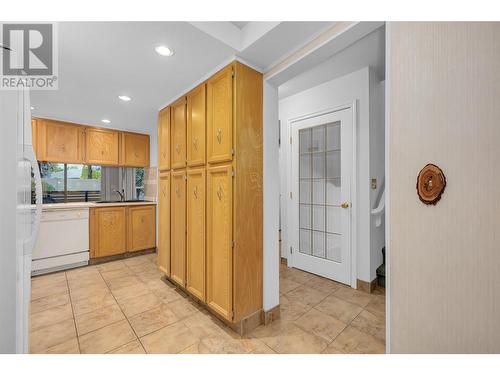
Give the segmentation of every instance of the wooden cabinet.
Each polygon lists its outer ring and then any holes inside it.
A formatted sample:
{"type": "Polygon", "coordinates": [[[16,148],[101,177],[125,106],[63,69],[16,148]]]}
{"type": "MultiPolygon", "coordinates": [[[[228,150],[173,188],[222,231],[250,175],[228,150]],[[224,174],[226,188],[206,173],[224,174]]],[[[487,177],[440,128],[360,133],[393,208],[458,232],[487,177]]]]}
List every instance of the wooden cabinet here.
{"type": "Polygon", "coordinates": [[[36,128],[33,132],[33,144],[36,151],[37,159],[40,161],[66,163],[81,163],[85,162],[85,127],[59,121],[40,119],[36,119],[32,124],[32,128],[36,128]]]}
{"type": "Polygon", "coordinates": [[[205,153],[206,116],[206,85],[204,84],[191,91],[187,96],[187,165],[190,166],[205,165],[205,153]]]}
{"type": "Polygon", "coordinates": [[[151,205],[145,206],[131,206],[127,208],[128,225],[127,230],[127,250],[130,252],[154,248],[156,243],[156,211],[155,206],[151,205]]]}
{"type": "MultiPolygon", "coordinates": [[[[234,62],[209,79],[206,84],[206,157],[193,146],[203,135],[203,119],[196,116],[203,111],[203,85],[187,94],[187,171],[181,170],[171,173],[171,274],[170,279],[183,287],[189,293],[204,302],[210,310],[236,327],[247,327],[259,319],[262,308],[263,249],[262,224],[262,162],[263,83],[261,74],[238,62],[234,62]]],[[[172,140],[172,168],[184,168],[181,155],[174,164],[175,145],[182,144],[183,98],[171,106],[172,134],[179,130],[178,140],[172,140]],[[181,124],[176,131],[176,123],[181,124]]],[[[160,177],[160,190],[165,183],[160,177]]]]}
{"type": "Polygon", "coordinates": [[[160,111],[159,115],[158,124],[158,167],[160,171],[170,170],[170,107],[167,107],[160,111]]]}
{"type": "Polygon", "coordinates": [[[186,172],[182,170],[171,173],[171,279],[181,286],[185,286],[186,256],[186,172]]]}
{"type": "Polygon", "coordinates": [[[205,301],[205,280],[206,274],[205,237],[206,199],[205,188],[206,184],[205,171],[205,167],[188,170],[187,175],[187,190],[186,194],[187,204],[187,214],[186,225],[187,233],[186,270],[186,288],[195,296],[200,300],[205,301]]]}
{"type": "Polygon", "coordinates": [[[125,132],[121,132],[121,147],[120,164],[127,167],[148,167],[150,163],[149,135],[125,132]]]}
{"type": "Polygon", "coordinates": [[[233,296],[232,291],[233,277],[232,240],[233,242],[232,229],[232,203],[233,199],[232,184],[232,164],[227,165],[208,167],[207,188],[207,298],[207,304],[226,319],[232,320],[232,314],[233,296]]]}
{"type": "Polygon", "coordinates": [[[172,154],[171,165],[172,169],[184,168],[186,165],[186,99],[183,97],[182,99],[171,105],[171,118],[172,140],[172,154]]]}
{"type": "Polygon", "coordinates": [[[91,258],[103,257],[125,253],[127,249],[126,238],[126,206],[120,206],[118,207],[111,207],[95,208],[90,210],[90,254],[91,258]]]}
{"type": "Polygon", "coordinates": [[[228,161],[232,161],[233,137],[233,65],[230,65],[208,80],[207,85],[207,158],[209,163],[214,163],[228,161]]]}
{"type": "Polygon", "coordinates": [[[87,128],[86,133],[86,161],[88,164],[105,165],[119,165],[119,131],[97,128],[87,128]]]}
{"type": "Polygon", "coordinates": [[[160,270],[170,277],[170,172],[162,172],[159,177],[158,204],[158,263],[160,270]]]}

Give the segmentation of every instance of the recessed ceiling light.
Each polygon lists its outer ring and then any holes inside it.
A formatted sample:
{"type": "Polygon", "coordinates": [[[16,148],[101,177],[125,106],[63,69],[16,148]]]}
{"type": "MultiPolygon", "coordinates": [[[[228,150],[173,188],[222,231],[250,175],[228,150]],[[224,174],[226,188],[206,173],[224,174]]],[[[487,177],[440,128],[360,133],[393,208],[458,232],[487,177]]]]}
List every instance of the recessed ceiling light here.
{"type": "Polygon", "coordinates": [[[174,51],[166,46],[162,45],[155,47],[155,51],[159,54],[163,56],[172,56],[174,53],[174,51]]]}
{"type": "Polygon", "coordinates": [[[30,109],[33,110],[36,108],[33,106],[31,106],[30,109]]]}
{"type": "Polygon", "coordinates": [[[121,95],[120,94],[119,99],[126,102],[131,101],[131,97],[125,95],[121,95]]]}
{"type": "Polygon", "coordinates": [[[101,121],[104,123],[108,124],[112,122],[111,121],[107,119],[102,119],[101,121]]]}

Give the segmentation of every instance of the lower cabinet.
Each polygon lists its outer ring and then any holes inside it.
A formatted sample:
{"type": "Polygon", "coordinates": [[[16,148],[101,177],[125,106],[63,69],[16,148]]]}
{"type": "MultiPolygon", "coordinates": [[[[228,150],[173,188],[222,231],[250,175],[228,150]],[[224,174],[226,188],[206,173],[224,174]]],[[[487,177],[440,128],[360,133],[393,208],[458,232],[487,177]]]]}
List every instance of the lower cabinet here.
{"type": "Polygon", "coordinates": [[[205,174],[205,166],[187,171],[187,190],[186,194],[187,202],[187,216],[186,223],[187,234],[186,269],[186,289],[200,300],[205,301],[205,280],[206,276],[205,269],[206,262],[205,245],[205,228],[206,200],[205,187],[206,183],[205,174]]]}
{"type": "Polygon", "coordinates": [[[128,207],[128,229],[127,227],[128,244],[127,248],[129,252],[153,248],[155,247],[156,228],[155,206],[151,205],[146,206],[134,206],[128,207]]]}
{"type": "Polygon", "coordinates": [[[149,249],[156,247],[156,217],[154,205],[146,205],[142,206],[122,206],[98,207],[90,209],[90,258],[96,258],[106,257],[129,252],[149,249]]]}
{"type": "Polygon", "coordinates": [[[168,276],[170,276],[170,172],[160,173],[159,179],[158,202],[158,265],[160,270],[168,276]]]}
{"type": "Polygon", "coordinates": [[[233,306],[233,286],[232,227],[233,223],[232,214],[233,205],[232,188],[232,164],[218,166],[208,168],[207,173],[207,254],[207,304],[226,319],[232,320],[233,306]]]}
{"type": "Polygon", "coordinates": [[[175,171],[171,173],[171,279],[175,282],[185,288],[186,262],[186,173],[184,169],[180,171],[175,171]]]}

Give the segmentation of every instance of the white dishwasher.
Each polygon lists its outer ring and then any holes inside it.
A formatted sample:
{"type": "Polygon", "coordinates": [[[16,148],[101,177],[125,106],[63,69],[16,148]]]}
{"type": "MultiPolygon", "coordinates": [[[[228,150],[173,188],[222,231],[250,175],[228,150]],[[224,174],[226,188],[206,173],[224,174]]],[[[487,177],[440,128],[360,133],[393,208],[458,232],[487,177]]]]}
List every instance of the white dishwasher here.
{"type": "Polygon", "coordinates": [[[87,265],[89,260],[89,207],[70,208],[66,207],[48,209],[43,210],[37,242],[33,252],[32,271],[32,275],[40,274],[87,265]]]}

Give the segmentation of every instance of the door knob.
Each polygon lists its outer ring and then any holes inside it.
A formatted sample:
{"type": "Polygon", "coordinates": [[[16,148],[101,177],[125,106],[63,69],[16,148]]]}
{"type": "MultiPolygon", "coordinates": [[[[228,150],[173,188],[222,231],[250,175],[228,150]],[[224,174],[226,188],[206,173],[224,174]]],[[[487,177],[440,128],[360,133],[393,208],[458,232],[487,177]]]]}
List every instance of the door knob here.
{"type": "Polygon", "coordinates": [[[349,203],[347,202],[343,202],[341,205],[342,208],[347,209],[349,207],[349,203]]]}
{"type": "Polygon", "coordinates": [[[219,127],[217,130],[217,137],[216,135],[218,143],[221,144],[222,136],[222,131],[219,127]]]}

